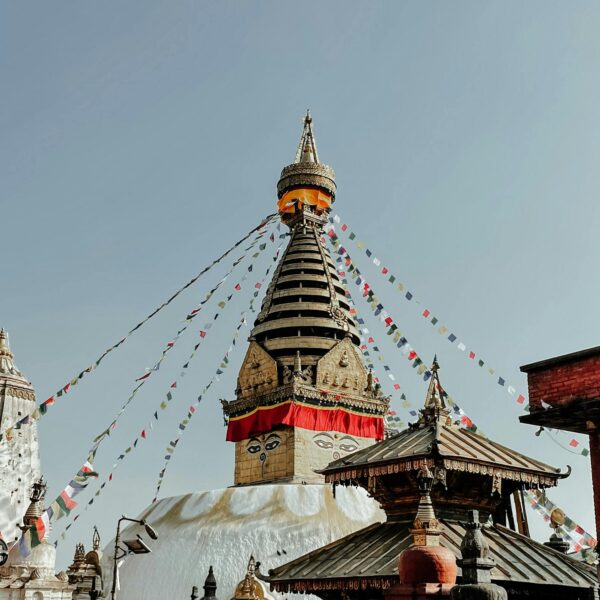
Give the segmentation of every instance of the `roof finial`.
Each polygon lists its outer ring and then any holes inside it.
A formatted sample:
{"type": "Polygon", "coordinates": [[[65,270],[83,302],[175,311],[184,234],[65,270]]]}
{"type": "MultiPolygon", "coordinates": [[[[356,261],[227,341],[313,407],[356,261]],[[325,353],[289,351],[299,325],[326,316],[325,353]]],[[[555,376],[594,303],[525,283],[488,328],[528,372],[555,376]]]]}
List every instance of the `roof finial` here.
{"type": "Polygon", "coordinates": [[[440,366],[435,355],[433,361],[431,368],[431,376],[422,413],[422,418],[426,423],[442,415],[447,416],[448,413],[444,399],[445,393],[440,383],[438,373],[440,366]]]}
{"type": "Polygon", "coordinates": [[[298,375],[297,376],[301,375],[302,371],[302,366],[301,355],[299,350],[297,350],[296,355],[294,362],[294,375],[298,375]]]}
{"type": "Polygon", "coordinates": [[[4,328],[0,328],[0,353],[8,355],[12,358],[12,354],[10,350],[8,339],[8,335],[4,328]]]}
{"type": "Polygon", "coordinates": [[[100,548],[100,537],[99,532],[97,526],[94,526],[93,536],[92,540],[93,548],[94,551],[98,551],[100,548]]]}
{"type": "Polygon", "coordinates": [[[319,163],[317,148],[316,143],[312,129],[312,118],[308,108],[304,120],[304,126],[294,163],[319,163]]]}
{"type": "Polygon", "coordinates": [[[2,328],[0,331],[0,374],[13,375],[21,377],[22,375],[15,365],[13,359],[14,357],[10,349],[8,335],[8,333],[2,328]]]}

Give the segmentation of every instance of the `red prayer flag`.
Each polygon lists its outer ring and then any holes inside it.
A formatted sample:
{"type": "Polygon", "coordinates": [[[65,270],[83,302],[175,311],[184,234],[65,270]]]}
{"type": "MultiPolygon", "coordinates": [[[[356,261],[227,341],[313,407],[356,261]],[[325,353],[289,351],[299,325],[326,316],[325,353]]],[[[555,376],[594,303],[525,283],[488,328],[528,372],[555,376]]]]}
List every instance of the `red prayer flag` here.
{"type": "Polygon", "coordinates": [[[341,229],[341,230],[345,232],[347,230],[348,226],[346,224],[342,224],[341,229]]]}
{"type": "Polygon", "coordinates": [[[393,323],[391,322],[393,322],[391,317],[387,317],[385,320],[385,324],[389,326],[393,323]]]}
{"type": "Polygon", "coordinates": [[[423,317],[427,318],[430,314],[430,311],[426,309],[422,312],[423,317]]]}
{"type": "Polygon", "coordinates": [[[475,353],[471,351],[469,353],[469,357],[470,359],[474,359],[475,357],[475,353]]]}
{"type": "Polygon", "coordinates": [[[387,267],[383,267],[381,271],[381,273],[385,275],[386,273],[387,275],[388,271],[387,267]]]}
{"type": "Polygon", "coordinates": [[[173,382],[170,387],[172,388],[176,388],[177,386],[177,382],[173,382]]]}
{"type": "Polygon", "coordinates": [[[401,386],[399,385],[401,384],[395,383],[393,387],[394,387],[395,390],[399,390],[401,386]]]}
{"type": "Polygon", "coordinates": [[[142,438],[145,439],[146,439],[146,434],[145,430],[142,430],[141,435],[142,438]]]}
{"type": "Polygon", "coordinates": [[[571,439],[571,442],[570,440],[569,444],[571,447],[576,448],[579,444],[579,442],[575,439],[571,439]]]}
{"type": "Polygon", "coordinates": [[[68,383],[68,384],[64,386],[63,390],[66,394],[68,392],[70,387],[70,383],[68,383]]]}
{"type": "Polygon", "coordinates": [[[525,398],[524,396],[520,394],[517,399],[517,401],[519,404],[523,404],[525,402],[525,398]]]}
{"type": "Polygon", "coordinates": [[[412,360],[417,357],[417,355],[416,351],[412,350],[408,355],[408,359],[411,360],[412,360]]]}
{"type": "Polygon", "coordinates": [[[236,284],[234,289],[238,291],[242,290],[241,289],[241,285],[239,283],[237,284],[236,284]]]}
{"type": "Polygon", "coordinates": [[[203,338],[206,336],[206,331],[201,330],[199,333],[200,337],[203,338]]]}
{"type": "Polygon", "coordinates": [[[262,287],[261,284],[262,283],[256,283],[255,286],[256,289],[260,289],[262,287]]]}
{"type": "Polygon", "coordinates": [[[374,339],[373,337],[369,337],[367,341],[369,342],[367,343],[374,343],[374,339]]]}

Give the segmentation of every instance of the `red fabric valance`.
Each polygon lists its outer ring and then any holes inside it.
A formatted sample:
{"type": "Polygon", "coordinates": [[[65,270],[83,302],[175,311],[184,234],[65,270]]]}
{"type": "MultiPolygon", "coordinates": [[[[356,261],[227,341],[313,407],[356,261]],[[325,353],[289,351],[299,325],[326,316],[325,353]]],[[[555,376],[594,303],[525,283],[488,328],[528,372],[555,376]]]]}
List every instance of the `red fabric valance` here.
{"type": "Polygon", "coordinates": [[[272,407],[259,407],[248,414],[237,417],[231,417],[228,424],[227,441],[239,441],[272,430],[274,426],[282,424],[317,431],[334,431],[355,436],[380,440],[384,438],[384,417],[361,414],[341,407],[332,407],[312,406],[290,400],[272,407]]]}

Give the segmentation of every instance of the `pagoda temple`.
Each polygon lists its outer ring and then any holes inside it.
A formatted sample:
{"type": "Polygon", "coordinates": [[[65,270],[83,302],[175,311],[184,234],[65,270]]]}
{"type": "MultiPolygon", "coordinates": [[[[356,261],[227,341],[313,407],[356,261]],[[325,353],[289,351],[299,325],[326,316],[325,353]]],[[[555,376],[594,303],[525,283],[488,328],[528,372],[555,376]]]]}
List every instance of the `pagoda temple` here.
{"type": "MultiPolygon", "coordinates": [[[[382,519],[385,514],[362,488],[347,488],[335,496],[321,471],[332,461],[369,447],[384,437],[384,420],[389,404],[363,363],[359,346],[359,335],[344,290],[323,238],[323,229],[336,194],[334,169],[320,162],[311,116],[307,114],[294,162],[283,169],[277,185],[279,217],[289,229],[289,241],[271,281],[253,327],[232,400],[222,402],[227,424],[227,440],[235,444],[234,485],[226,489],[196,492],[157,501],[139,515],[158,530],[158,539],[144,561],[126,560],[119,572],[122,598],[150,598],[183,597],[211,564],[218,574],[222,598],[233,598],[250,555],[271,568],[382,519]]],[[[113,541],[105,548],[105,577],[110,577],[113,541]]]]}
{"type": "MultiPolygon", "coordinates": [[[[431,501],[435,509],[438,542],[461,560],[461,542],[465,536],[470,514],[478,510],[481,531],[495,560],[491,573],[491,582],[505,588],[509,598],[578,600],[598,598],[598,580],[594,568],[573,558],[549,545],[540,544],[529,537],[525,526],[522,494],[524,490],[550,488],[569,474],[524,455],[453,423],[445,404],[445,394],[439,380],[438,365],[434,362],[424,407],[417,422],[390,438],[332,462],[321,472],[333,486],[360,486],[379,502],[388,518],[268,572],[272,588],[282,593],[296,592],[313,593],[327,600],[337,599],[352,600],[383,598],[387,590],[401,583],[398,568],[399,557],[413,542],[414,524],[420,501],[419,480],[423,472],[430,473],[432,478],[431,501]]],[[[457,583],[461,583],[461,571],[459,567],[457,583]]]]}

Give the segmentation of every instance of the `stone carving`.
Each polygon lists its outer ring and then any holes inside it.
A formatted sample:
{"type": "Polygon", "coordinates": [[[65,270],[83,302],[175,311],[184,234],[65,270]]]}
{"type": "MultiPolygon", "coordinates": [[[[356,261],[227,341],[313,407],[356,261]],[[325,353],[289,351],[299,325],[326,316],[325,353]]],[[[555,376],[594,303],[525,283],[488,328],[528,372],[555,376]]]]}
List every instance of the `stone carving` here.
{"type": "Polygon", "coordinates": [[[276,387],[278,383],[277,368],[277,363],[257,342],[252,341],[249,346],[247,353],[239,373],[238,386],[238,397],[244,398],[270,390],[276,387]]]}
{"type": "Polygon", "coordinates": [[[361,394],[367,387],[368,374],[356,349],[349,338],[345,338],[336,345],[324,356],[320,359],[317,365],[317,385],[329,389],[334,389],[344,390],[350,393],[361,394]]]}
{"type": "Polygon", "coordinates": [[[339,363],[340,367],[346,368],[349,364],[349,359],[348,354],[346,350],[344,350],[340,359],[339,363]]]}
{"type": "Polygon", "coordinates": [[[334,306],[330,308],[330,313],[332,318],[336,323],[344,328],[345,331],[349,329],[348,323],[348,319],[346,314],[342,308],[338,306],[334,306]]]}
{"type": "Polygon", "coordinates": [[[282,376],[283,384],[286,385],[292,383],[293,379],[293,373],[290,367],[286,365],[283,368],[282,376]]]}
{"type": "Polygon", "coordinates": [[[312,384],[313,382],[313,367],[311,366],[307,366],[306,368],[301,371],[298,375],[298,377],[302,382],[312,384]]]}

